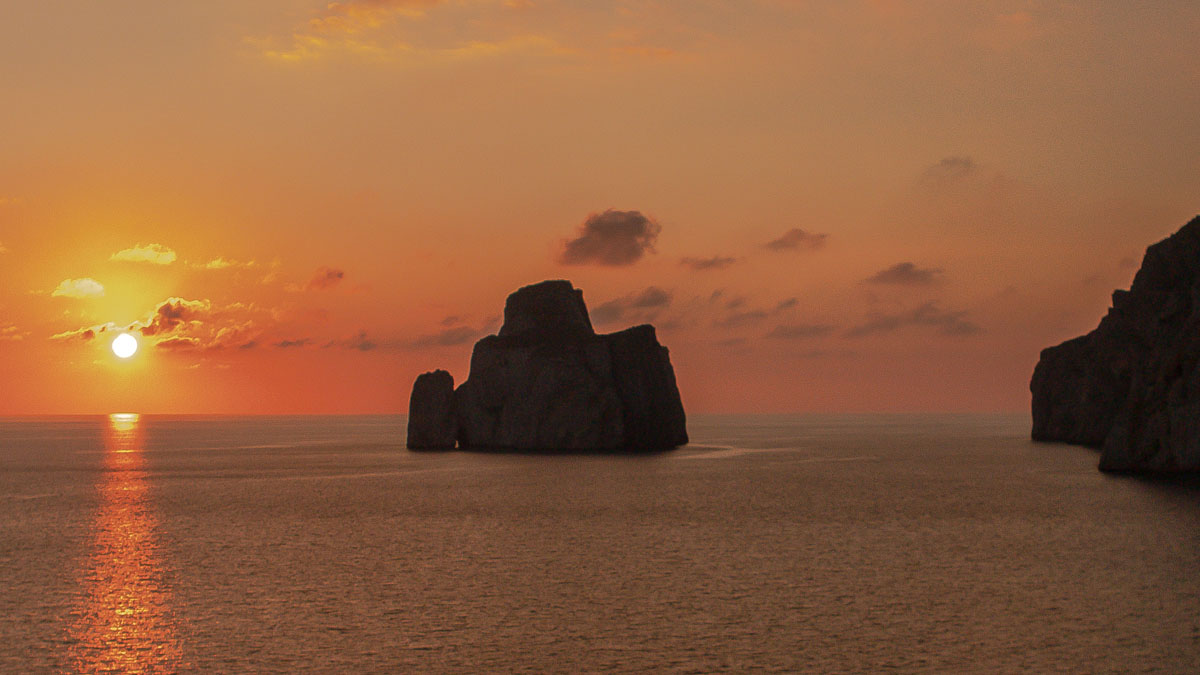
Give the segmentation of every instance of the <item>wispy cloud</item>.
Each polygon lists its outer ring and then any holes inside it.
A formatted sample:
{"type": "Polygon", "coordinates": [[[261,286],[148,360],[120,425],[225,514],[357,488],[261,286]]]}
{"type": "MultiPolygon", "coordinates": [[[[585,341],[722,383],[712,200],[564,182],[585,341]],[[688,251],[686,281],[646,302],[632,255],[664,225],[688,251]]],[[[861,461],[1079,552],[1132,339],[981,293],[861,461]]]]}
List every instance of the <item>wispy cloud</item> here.
{"type": "Polygon", "coordinates": [[[895,314],[873,313],[868,315],[865,322],[851,328],[845,333],[846,337],[857,338],[894,332],[906,327],[915,326],[932,328],[939,334],[950,336],[966,336],[979,333],[982,329],[968,318],[969,312],[964,310],[954,311],[943,310],[935,302],[927,302],[910,311],[895,314]]]}
{"type": "Polygon", "coordinates": [[[14,324],[7,322],[0,322],[0,341],[20,341],[29,336],[29,332],[20,329],[14,324]]]}
{"type": "Polygon", "coordinates": [[[447,346],[453,346],[467,344],[483,335],[484,331],[468,326],[456,326],[440,330],[434,333],[421,336],[412,341],[412,346],[417,348],[447,346]]]}
{"type": "Polygon", "coordinates": [[[376,350],[380,344],[369,338],[365,330],[359,330],[357,333],[345,338],[330,341],[322,346],[325,348],[338,348],[364,352],[376,350]]]}
{"type": "Polygon", "coordinates": [[[660,312],[671,304],[673,296],[670,292],[654,286],[650,286],[638,293],[632,294],[603,303],[592,308],[590,312],[591,319],[598,324],[607,324],[622,320],[629,320],[648,321],[657,317],[660,312]]]}
{"type": "Polygon", "coordinates": [[[943,269],[937,268],[922,268],[911,262],[901,262],[876,273],[864,280],[868,283],[883,285],[921,286],[938,283],[942,278],[943,269]]]}
{"type": "Polygon", "coordinates": [[[306,286],[307,290],[318,291],[331,289],[339,284],[345,278],[345,272],[340,269],[328,267],[320,267],[316,271],[306,286]]]}
{"type": "Polygon", "coordinates": [[[681,50],[680,35],[693,33],[679,28],[679,13],[616,5],[574,6],[568,9],[553,3],[524,0],[349,0],[327,4],[308,20],[285,36],[249,37],[244,41],[269,59],[282,63],[305,64],[331,59],[350,59],[385,65],[413,66],[467,62],[516,54],[532,54],[552,58],[661,61],[686,56],[681,50]],[[670,13],[670,29],[652,24],[665,24],[670,13]]]}
{"type": "Polygon", "coordinates": [[[3,243],[4,242],[0,242],[0,254],[3,254],[8,252],[8,250],[3,243]]]}
{"type": "Polygon", "coordinates": [[[798,228],[792,228],[779,237],[763,245],[766,249],[778,252],[802,250],[810,251],[820,249],[825,245],[828,235],[824,233],[814,233],[798,228]]]}
{"type": "Polygon", "coordinates": [[[978,173],[979,166],[971,157],[962,155],[947,156],[926,169],[921,175],[920,182],[926,185],[935,186],[948,185],[978,173]]]}
{"type": "Polygon", "coordinates": [[[355,34],[379,27],[400,17],[419,17],[424,15],[427,8],[438,4],[444,0],[345,0],[347,1],[329,3],[320,14],[310,20],[308,26],[312,33],[321,34],[355,34]]]}
{"type": "Polygon", "coordinates": [[[64,279],[51,293],[51,297],[62,297],[78,299],[93,297],[100,297],[104,295],[104,286],[97,281],[91,278],[80,278],[76,279],[64,279]]]}
{"type": "Polygon", "coordinates": [[[162,245],[153,243],[145,245],[139,244],[133,247],[116,252],[109,257],[111,261],[138,263],[145,263],[157,265],[171,265],[177,258],[176,252],[170,248],[162,245]]]}
{"type": "Polygon", "coordinates": [[[218,257],[198,266],[208,270],[222,270],[234,268],[237,269],[249,269],[258,266],[254,260],[244,261],[239,261],[235,259],[227,259],[223,257],[218,257]]]}
{"type": "Polygon", "coordinates": [[[696,271],[715,270],[725,269],[739,261],[736,258],[717,255],[706,258],[686,257],[680,258],[680,264],[691,269],[696,271]]]}

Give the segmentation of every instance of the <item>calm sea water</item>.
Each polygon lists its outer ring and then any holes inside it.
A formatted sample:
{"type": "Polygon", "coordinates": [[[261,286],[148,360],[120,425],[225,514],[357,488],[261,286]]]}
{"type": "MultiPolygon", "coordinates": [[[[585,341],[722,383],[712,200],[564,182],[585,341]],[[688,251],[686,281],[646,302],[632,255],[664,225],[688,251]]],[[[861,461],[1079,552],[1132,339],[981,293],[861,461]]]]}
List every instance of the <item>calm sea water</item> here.
{"type": "Polygon", "coordinates": [[[0,672],[677,671],[1200,671],[1200,491],[1194,481],[1151,481],[1100,474],[1091,450],[1029,443],[1026,416],[899,416],[693,417],[692,446],[649,456],[532,456],[467,453],[417,454],[403,450],[404,417],[191,418],[117,416],[0,420],[0,672]]]}

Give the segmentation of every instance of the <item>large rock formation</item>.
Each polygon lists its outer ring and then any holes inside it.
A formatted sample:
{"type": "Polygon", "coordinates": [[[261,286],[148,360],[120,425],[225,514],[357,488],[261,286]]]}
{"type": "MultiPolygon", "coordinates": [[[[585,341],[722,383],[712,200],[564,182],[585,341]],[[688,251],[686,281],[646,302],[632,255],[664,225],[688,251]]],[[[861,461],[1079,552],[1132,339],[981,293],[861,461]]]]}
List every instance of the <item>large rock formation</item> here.
{"type": "MultiPolygon", "coordinates": [[[[617,451],[669,449],[687,443],[685,416],[667,349],[658,343],[653,326],[643,325],[605,336],[594,333],[581,293],[567,281],[548,281],[519,289],[507,298],[503,325],[498,334],[482,338],[473,349],[468,379],[454,392],[452,412],[459,447],[539,451],[617,451]]],[[[410,410],[421,408],[414,402],[429,395],[419,390],[426,374],[416,381],[410,410]]],[[[410,448],[413,427],[425,428],[431,421],[409,414],[410,448]]],[[[438,447],[454,447],[451,442],[438,447]]]]}
{"type": "Polygon", "coordinates": [[[1200,217],[1195,218],[1169,238],[1150,247],[1129,291],[1114,291],[1112,306],[1095,331],[1043,351],[1031,380],[1033,439],[1081,444],[1101,449],[1101,470],[1172,472],[1200,470],[1200,217]]]}

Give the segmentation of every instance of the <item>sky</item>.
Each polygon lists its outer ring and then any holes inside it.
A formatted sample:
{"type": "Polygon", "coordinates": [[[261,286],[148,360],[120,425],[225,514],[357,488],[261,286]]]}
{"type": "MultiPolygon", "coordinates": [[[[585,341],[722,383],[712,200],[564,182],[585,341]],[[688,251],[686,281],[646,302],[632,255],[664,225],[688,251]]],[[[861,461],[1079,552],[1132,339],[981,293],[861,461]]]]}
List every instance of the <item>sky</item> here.
{"type": "Polygon", "coordinates": [[[0,415],[102,413],[403,413],[415,375],[440,366],[465,380],[473,341],[498,329],[505,296],[522,285],[564,277],[581,289],[601,332],[650,321],[668,348],[688,412],[1001,411],[1028,410],[1028,381],[1041,349],[1095,328],[1116,288],[1127,287],[1146,249],[1200,212],[1200,5],[1194,2],[671,0],[428,0],[93,2],[67,1],[0,6],[0,415]],[[109,347],[120,332],[134,332],[141,349],[126,361],[109,347]]]}

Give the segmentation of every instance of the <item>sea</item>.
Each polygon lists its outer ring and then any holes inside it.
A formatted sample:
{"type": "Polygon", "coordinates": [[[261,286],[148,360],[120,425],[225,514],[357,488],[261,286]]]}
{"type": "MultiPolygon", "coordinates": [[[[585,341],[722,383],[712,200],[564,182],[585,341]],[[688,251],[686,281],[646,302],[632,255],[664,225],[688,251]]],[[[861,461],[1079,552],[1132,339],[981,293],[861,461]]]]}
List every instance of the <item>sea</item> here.
{"type": "Polygon", "coordinates": [[[0,418],[0,673],[680,672],[1081,672],[1200,672],[1200,485],[1193,479],[1152,479],[1100,473],[1092,449],[1030,442],[1027,415],[884,415],[690,416],[690,446],[649,455],[565,455],[406,451],[404,416],[182,417],[117,414],[111,416],[0,418]]]}

